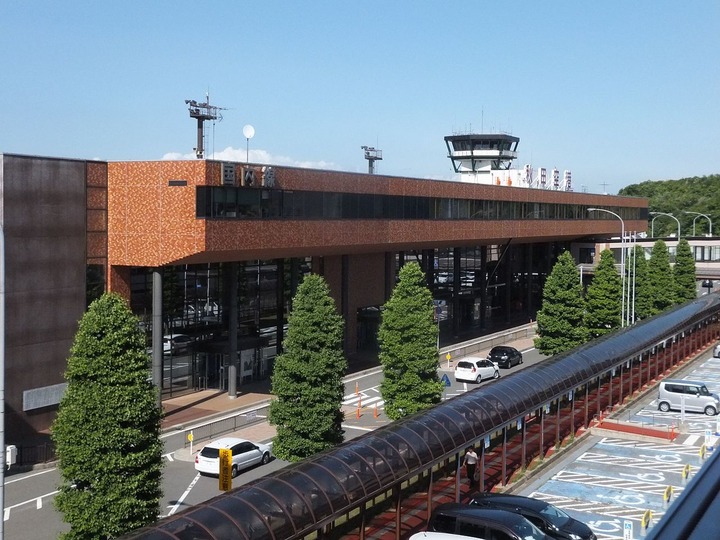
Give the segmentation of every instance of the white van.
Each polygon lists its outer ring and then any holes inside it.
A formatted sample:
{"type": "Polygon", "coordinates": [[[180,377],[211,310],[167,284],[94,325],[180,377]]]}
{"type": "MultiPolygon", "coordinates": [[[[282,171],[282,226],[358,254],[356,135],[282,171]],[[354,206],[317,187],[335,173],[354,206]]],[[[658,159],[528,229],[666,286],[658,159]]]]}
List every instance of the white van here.
{"type": "Polygon", "coordinates": [[[409,540],[477,540],[477,538],[456,534],[440,532],[430,531],[423,531],[410,536],[409,540]]]}
{"type": "Polygon", "coordinates": [[[717,415],[720,410],[720,399],[717,394],[711,393],[704,382],[696,381],[673,379],[667,379],[660,382],[658,393],[658,409],[663,412],[667,412],[671,410],[681,410],[684,402],[684,407],[686,411],[701,412],[709,416],[717,415]]]}

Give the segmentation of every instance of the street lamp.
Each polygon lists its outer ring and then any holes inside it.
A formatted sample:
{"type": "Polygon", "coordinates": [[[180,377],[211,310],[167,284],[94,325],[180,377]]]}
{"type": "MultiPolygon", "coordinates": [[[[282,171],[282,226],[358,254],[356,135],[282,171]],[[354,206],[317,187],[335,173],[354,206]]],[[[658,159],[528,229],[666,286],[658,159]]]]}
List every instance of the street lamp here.
{"type": "Polygon", "coordinates": [[[671,213],[655,212],[649,212],[650,215],[654,215],[656,216],[651,222],[651,235],[654,239],[654,221],[656,217],[661,215],[670,217],[677,222],[677,237],[680,241],[680,232],[681,232],[679,220],[671,213]]]}
{"type": "Polygon", "coordinates": [[[700,217],[705,217],[709,222],[709,236],[712,237],[712,222],[709,216],[710,215],[703,214],[699,212],[687,211],[683,211],[684,213],[689,214],[695,214],[696,216],[693,220],[693,236],[695,236],[695,226],[696,220],[700,217]]]}
{"type": "Polygon", "coordinates": [[[625,281],[625,227],[624,220],[616,213],[606,209],[598,208],[587,208],[588,212],[602,212],[610,214],[620,220],[621,224],[621,281],[622,285],[621,310],[621,327],[625,327],[625,296],[626,292],[625,281]]]}

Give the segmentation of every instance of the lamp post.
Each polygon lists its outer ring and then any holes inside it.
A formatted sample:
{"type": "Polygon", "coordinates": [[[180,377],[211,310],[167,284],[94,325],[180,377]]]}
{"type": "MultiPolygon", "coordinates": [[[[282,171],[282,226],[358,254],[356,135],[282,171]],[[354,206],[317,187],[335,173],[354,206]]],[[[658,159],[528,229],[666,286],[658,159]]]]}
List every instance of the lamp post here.
{"type": "Polygon", "coordinates": [[[700,217],[705,217],[709,222],[709,236],[712,237],[712,222],[709,216],[709,215],[704,214],[699,212],[689,211],[683,211],[683,213],[696,215],[696,216],[693,220],[693,236],[695,236],[695,226],[696,220],[700,217]]]}
{"type": "Polygon", "coordinates": [[[651,236],[654,237],[654,221],[659,215],[671,217],[673,219],[677,222],[677,237],[680,241],[680,234],[681,230],[679,221],[674,215],[670,213],[656,212],[649,212],[650,215],[655,215],[656,217],[652,220],[651,225],[651,236]]]}
{"type": "Polygon", "coordinates": [[[621,224],[621,281],[622,285],[621,310],[621,327],[625,327],[625,297],[626,293],[625,262],[625,227],[624,220],[616,213],[606,209],[598,208],[587,208],[588,212],[602,212],[610,214],[620,220],[621,224]]]}

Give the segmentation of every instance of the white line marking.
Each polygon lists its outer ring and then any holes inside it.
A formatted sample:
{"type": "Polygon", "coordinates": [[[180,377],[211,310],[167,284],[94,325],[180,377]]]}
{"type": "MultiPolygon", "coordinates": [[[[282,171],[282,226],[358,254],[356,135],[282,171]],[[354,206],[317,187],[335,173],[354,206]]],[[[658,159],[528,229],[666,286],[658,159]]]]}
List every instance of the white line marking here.
{"type": "Polygon", "coordinates": [[[6,485],[17,482],[43,474],[56,470],[56,467],[52,467],[54,468],[44,470],[36,473],[27,475],[16,479],[5,481],[6,485]]]}
{"type": "Polygon", "coordinates": [[[368,428],[357,426],[342,424],[343,429],[353,429],[363,431],[373,431],[378,428],[368,428]]]}
{"type": "Polygon", "coordinates": [[[46,497],[50,497],[60,492],[57,490],[46,494],[42,495],[16,504],[5,508],[4,511],[4,521],[8,520],[10,516],[10,511],[11,509],[30,504],[34,501],[36,506],[38,509],[42,508],[42,498],[46,497]]]}
{"type": "Polygon", "coordinates": [[[172,506],[167,516],[173,515],[178,509],[184,500],[189,494],[192,489],[201,476],[199,472],[189,485],[185,492],[181,496],[173,507],[172,506]]]}
{"type": "Polygon", "coordinates": [[[696,435],[691,435],[687,437],[687,439],[682,443],[685,445],[694,445],[697,440],[700,439],[700,435],[694,434],[696,435]]]}

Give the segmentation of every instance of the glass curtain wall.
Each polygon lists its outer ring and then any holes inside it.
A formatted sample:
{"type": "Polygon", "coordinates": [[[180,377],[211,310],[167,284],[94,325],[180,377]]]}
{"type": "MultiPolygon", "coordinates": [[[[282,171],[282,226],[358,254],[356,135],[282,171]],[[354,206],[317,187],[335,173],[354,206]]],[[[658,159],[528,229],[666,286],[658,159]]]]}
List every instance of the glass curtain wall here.
{"type": "MultiPolygon", "coordinates": [[[[227,390],[228,366],[231,358],[228,353],[229,293],[232,265],[225,263],[169,266],[162,269],[163,293],[163,396],[168,397],[180,393],[209,389],[227,390]]],[[[303,276],[310,271],[309,259],[243,261],[236,264],[238,320],[238,384],[269,377],[287,327],[287,317],[291,304],[291,297],[303,276]]],[[[152,268],[134,268],[131,279],[131,308],[140,320],[139,326],[145,334],[148,354],[152,354],[151,346],[152,326],[152,268]]]]}

